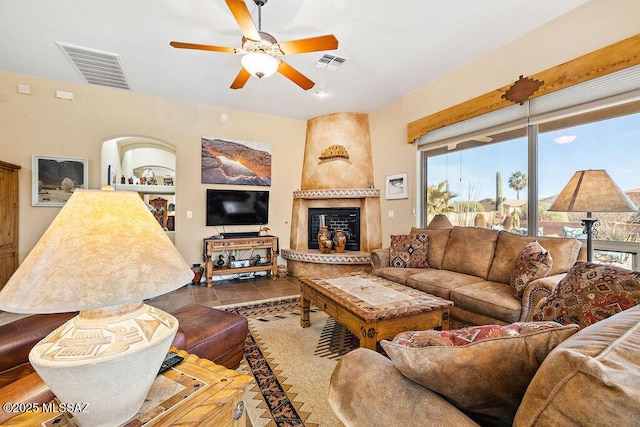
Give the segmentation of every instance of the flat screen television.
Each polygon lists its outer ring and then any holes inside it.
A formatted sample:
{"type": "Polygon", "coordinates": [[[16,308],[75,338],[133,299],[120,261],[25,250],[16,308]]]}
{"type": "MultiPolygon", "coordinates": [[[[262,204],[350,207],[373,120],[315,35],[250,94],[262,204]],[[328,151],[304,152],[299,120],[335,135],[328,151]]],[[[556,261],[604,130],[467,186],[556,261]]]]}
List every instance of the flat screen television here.
{"type": "Polygon", "coordinates": [[[213,226],[236,225],[263,225],[268,223],[269,191],[229,190],[207,189],[206,196],[206,226],[213,226]]]}

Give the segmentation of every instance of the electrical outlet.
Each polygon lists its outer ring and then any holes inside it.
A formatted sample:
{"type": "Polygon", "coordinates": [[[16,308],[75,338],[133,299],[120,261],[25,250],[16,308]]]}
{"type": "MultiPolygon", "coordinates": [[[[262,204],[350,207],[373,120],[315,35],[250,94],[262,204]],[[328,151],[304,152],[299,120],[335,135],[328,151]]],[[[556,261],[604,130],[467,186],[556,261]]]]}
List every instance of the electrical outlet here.
{"type": "Polygon", "coordinates": [[[389,210],[388,213],[388,218],[394,218],[394,210],[389,210]]]}
{"type": "Polygon", "coordinates": [[[187,211],[186,214],[187,218],[190,219],[192,218],[192,211],[187,211]]]}

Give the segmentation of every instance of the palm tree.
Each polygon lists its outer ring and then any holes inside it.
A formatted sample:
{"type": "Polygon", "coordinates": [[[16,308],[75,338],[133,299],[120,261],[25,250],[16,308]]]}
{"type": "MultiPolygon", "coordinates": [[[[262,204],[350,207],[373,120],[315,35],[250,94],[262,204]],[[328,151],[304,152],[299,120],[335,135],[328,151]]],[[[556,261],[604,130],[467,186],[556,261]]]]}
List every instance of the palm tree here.
{"type": "Polygon", "coordinates": [[[517,195],[517,199],[519,200],[520,191],[524,189],[528,184],[528,180],[526,174],[520,171],[516,171],[509,177],[508,184],[511,189],[515,190],[517,195]]]}
{"type": "Polygon", "coordinates": [[[435,214],[451,212],[455,212],[455,206],[449,203],[450,201],[458,196],[458,194],[453,193],[449,190],[447,181],[443,181],[436,185],[429,185],[427,188],[427,201],[428,213],[435,214]]]}

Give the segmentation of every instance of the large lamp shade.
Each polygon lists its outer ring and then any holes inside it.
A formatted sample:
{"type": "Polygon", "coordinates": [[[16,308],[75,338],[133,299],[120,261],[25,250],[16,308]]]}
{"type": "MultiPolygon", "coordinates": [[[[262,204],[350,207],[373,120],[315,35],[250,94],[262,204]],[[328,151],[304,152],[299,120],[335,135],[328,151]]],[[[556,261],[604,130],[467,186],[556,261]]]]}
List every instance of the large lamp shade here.
{"type": "Polygon", "coordinates": [[[191,281],[194,273],[136,192],[85,190],[79,189],[74,192],[36,245],[4,287],[0,293],[0,310],[18,313],[44,313],[71,312],[139,301],[161,295],[176,289],[191,281]]]}
{"type": "Polygon", "coordinates": [[[598,223],[596,219],[592,218],[592,212],[621,212],[638,211],[637,207],[614,181],[605,170],[582,170],[575,173],[548,209],[550,211],[573,212],[586,212],[586,218],[582,219],[584,231],[587,236],[587,260],[591,262],[593,257],[592,238],[596,230],[594,226],[598,223]]]}
{"type": "Polygon", "coordinates": [[[573,212],[626,212],[639,210],[618,185],[613,180],[605,170],[584,170],[575,172],[570,180],[548,209],[550,211],[573,212]]]}

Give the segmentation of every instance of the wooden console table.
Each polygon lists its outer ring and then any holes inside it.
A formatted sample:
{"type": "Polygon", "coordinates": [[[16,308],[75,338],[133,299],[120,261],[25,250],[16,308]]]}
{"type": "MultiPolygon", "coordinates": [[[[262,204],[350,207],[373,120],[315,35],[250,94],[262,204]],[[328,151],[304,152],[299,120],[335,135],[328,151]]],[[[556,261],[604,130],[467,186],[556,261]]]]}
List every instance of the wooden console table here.
{"type": "MultiPolygon", "coordinates": [[[[185,358],[183,362],[159,376],[154,383],[140,412],[131,420],[125,423],[122,427],[136,427],[145,426],[166,427],[178,425],[229,426],[236,427],[246,427],[248,419],[244,402],[245,391],[253,384],[254,380],[251,376],[243,375],[207,360],[174,348],[171,349],[185,358]]],[[[10,426],[30,427],[35,425],[50,427],[72,427],[76,425],[71,419],[71,414],[58,412],[42,412],[42,404],[37,411],[24,413],[10,419],[3,425],[10,426]]]]}
{"type": "Polygon", "coordinates": [[[262,271],[270,272],[273,280],[277,275],[278,238],[275,236],[262,236],[260,237],[228,238],[226,239],[208,238],[204,239],[204,250],[203,257],[205,260],[205,275],[207,287],[212,287],[212,277],[215,271],[215,275],[234,274],[262,271]],[[266,265],[233,268],[229,268],[228,264],[228,260],[222,268],[213,265],[212,257],[214,253],[238,250],[252,250],[255,249],[267,249],[267,260],[270,264],[266,265]]]}

